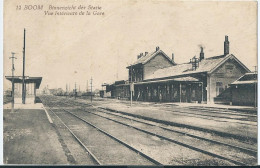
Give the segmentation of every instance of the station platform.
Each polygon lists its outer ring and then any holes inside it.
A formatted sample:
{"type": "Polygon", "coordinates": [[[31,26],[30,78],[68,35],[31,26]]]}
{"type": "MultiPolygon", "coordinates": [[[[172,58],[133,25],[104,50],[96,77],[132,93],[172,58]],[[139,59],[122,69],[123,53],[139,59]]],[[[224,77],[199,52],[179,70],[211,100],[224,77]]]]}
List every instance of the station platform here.
{"type": "Polygon", "coordinates": [[[33,104],[15,104],[15,108],[14,112],[11,112],[11,103],[9,103],[4,105],[3,116],[3,140],[4,144],[3,151],[4,155],[3,160],[4,164],[46,164],[50,165],[55,164],[69,164],[67,158],[60,142],[57,134],[55,129],[49,121],[43,108],[41,103],[33,104]]]}
{"type": "MultiPolygon", "coordinates": [[[[29,104],[15,103],[14,106],[16,112],[18,109],[44,109],[42,108],[43,106],[43,104],[42,103],[38,103],[34,104],[35,103],[29,104]]],[[[12,105],[11,107],[11,103],[8,103],[4,105],[3,108],[4,109],[11,109],[12,105]]]]}

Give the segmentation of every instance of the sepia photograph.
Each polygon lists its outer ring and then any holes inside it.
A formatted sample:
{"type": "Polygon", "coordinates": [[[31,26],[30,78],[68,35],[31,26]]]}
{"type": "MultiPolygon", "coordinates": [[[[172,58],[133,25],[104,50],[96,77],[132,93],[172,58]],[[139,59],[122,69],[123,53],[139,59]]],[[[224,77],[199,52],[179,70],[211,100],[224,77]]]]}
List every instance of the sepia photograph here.
{"type": "Polygon", "coordinates": [[[257,52],[257,19],[257,1],[227,1],[136,0],[3,0],[3,7],[3,121],[3,165],[104,165],[111,166],[122,165],[139,166],[143,165],[150,166],[257,166],[258,149],[257,88],[258,61],[257,52]]]}

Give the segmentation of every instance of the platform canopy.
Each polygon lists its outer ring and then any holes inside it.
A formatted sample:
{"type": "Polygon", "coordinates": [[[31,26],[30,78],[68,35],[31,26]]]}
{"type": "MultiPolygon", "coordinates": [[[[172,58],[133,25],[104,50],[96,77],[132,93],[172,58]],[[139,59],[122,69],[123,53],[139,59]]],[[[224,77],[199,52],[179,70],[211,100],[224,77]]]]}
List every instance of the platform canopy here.
{"type": "Polygon", "coordinates": [[[170,79],[156,80],[150,81],[146,81],[142,82],[134,83],[135,85],[146,84],[156,83],[167,82],[173,81],[178,82],[183,82],[188,83],[186,82],[193,83],[199,83],[201,82],[197,79],[193,77],[187,76],[186,77],[182,77],[170,79]]]}
{"type": "MultiPolygon", "coordinates": [[[[42,77],[33,77],[25,76],[25,83],[36,83],[36,89],[39,89],[42,79],[42,77]]],[[[14,83],[22,83],[23,80],[21,79],[23,79],[22,76],[15,76],[13,77],[14,79],[14,83]]],[[[6,79],[12,82],[12,77],[13,76],[5,76],[6,79]]]]}
{"type": "Polygon", "coordinates": [[[177,81],[182,82],[180,81],[185,82],[199,82],[199,80],[193,77],[187,76],[185,77],[181,77],[172,79],[175,81],[177,81]]]}

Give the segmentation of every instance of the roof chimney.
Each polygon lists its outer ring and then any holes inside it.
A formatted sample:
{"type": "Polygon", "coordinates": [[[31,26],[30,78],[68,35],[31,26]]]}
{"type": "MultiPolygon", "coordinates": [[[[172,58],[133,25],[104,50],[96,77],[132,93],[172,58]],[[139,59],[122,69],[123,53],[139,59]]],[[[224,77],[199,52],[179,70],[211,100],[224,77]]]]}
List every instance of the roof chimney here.
{"type": "Polygon", "coordinates": [[[156,48],[156,52],[157,51],[160,49],[158,45],[156,48]]]}
{"type": "Polygon", "coordinates": [[[226,34],[224,44],[224,55],[230,54],[229,53],[229,44],[228,37],[226,34]]]}
{"type": "Polygon", "coordinates": [[[174,53],[172,53],[172,61],[174,64],[174,53]]]}
{"type": "Polygon", "coordinates": [[[137,59],[141,58],[143,55],[143,53],[140,53],[137,57],[137,59]]]}
{"type": "Polygon", "coordinates": [[[201,48],[200,57],[200,61],[204,59],[204,56],[203,47],[199,47],[201,48]]]}
{"type": "Polygon", "coordinates": [[[145,52],[145,57],[148,53],[149,52],[145,52]]]}

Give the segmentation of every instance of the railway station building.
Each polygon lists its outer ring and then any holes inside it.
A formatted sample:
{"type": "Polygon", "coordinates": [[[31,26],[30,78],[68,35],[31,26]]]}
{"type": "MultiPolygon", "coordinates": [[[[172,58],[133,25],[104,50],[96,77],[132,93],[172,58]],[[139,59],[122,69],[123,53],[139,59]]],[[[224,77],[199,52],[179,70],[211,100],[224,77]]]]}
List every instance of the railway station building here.
{"type": "Polygon", "coordinates": [[[242,76],[238,79],[232,83],[230,84],[231,102],[234,105],[242,105],[257,106],[257,73],[255,72],[250,72],[252,73],[247,73],[242,76]]]}
{"type": "MultiPolygon", "coordinates": [[[[25,87],[25,103],[27,104],[31,104],[36,103],[36,90],[39,89],[42,79],[42,77],[30,77],[26,76],[24,81],[25,87]]],[[[12,82],[12,79],[14,80],[14,103],[22,103],[22,85],[23,79],[22,81],[22,76],[15,76],[12,78],[12,76],[6,76],[6,79],[12,82]]]]}
{"type": "Polygon", "coordinates": [[[229,53],[229,45],[228,36],[225,36],[223,55],[214,56],[205,58],[202,46],[199,58],[192,57],[185,63],[179,64],[175,63],[173,53],[171,59],[157,46],[155,51],[150,53],[146,52],[137,56],[137,61],[127,67],[129,73],[128,76],[128,80],[118,81],[110,85],[106,85],[106,91],[111,93],[111,97],[130,99],[130,83],[133,83],[133,100],[140,101],[165,102],[186,102],[209,103],[214,103],[214,99],[231,86],[229,85],[246,73],[251,72],[247,67],[232,54],[229,53]]]}

